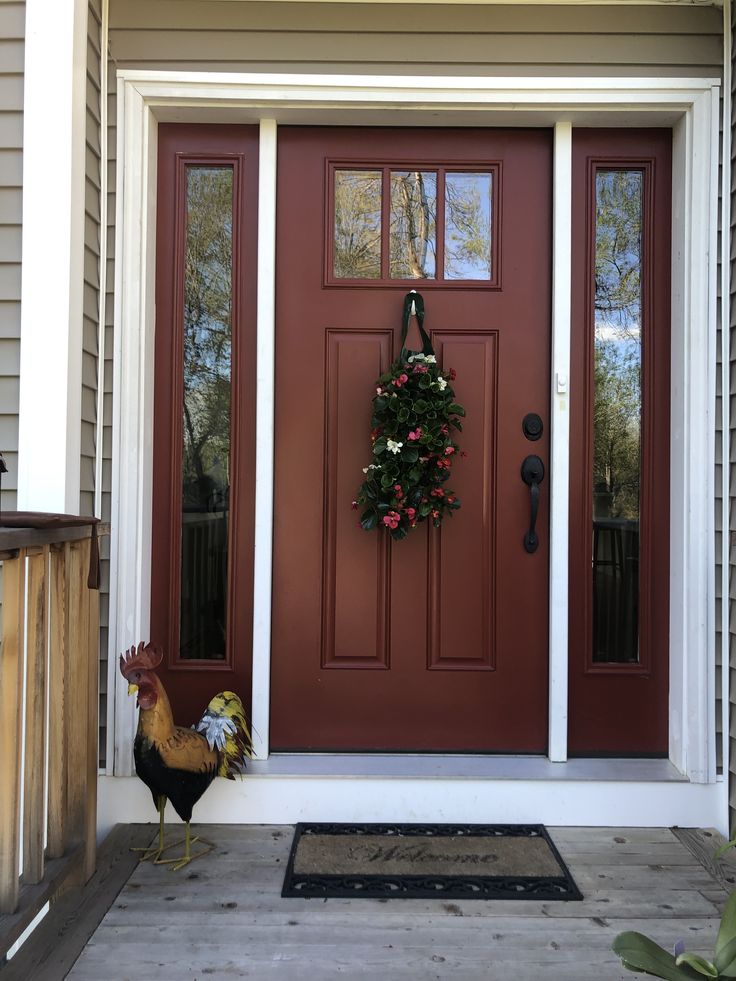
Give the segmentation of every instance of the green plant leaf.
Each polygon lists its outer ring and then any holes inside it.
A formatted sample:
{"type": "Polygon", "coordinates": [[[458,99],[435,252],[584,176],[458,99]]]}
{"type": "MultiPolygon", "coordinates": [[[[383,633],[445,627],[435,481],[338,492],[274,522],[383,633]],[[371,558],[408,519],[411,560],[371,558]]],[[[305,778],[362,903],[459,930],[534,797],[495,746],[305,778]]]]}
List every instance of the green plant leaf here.
{"type": "Polygon", "coordinates": [[[734,891],[727,901],[721,921],[716,941],[715,950],[717,956],[732,940],[736,939],[736,891],[734,891]]]}
{"type": "Polygon", "coordinates": [[[678,967],[683,964],[688,965],[704,977],[713,978],[717,979],[719,973],[714,964],[701,956],[697,954],[686,951],[678,956],[675,962],[678,967]]]}
{"type": "Polygon", "coordinates": [[[643,934],[631,930],[618,935],[612,945],[612,949],[621,959],[623,966],[630,971],[641,971],[667,981],[691,981],[699,977],[689,967],[678,967],[674,956],[643,934]]]}
{"type": "Polygon", "coordinates": [[[451,403],[448,408],[448,412],[456,415],[464,417],[465,415],[465,411],[462,406],[456,403],[451,403]]]}
{"type": "Polygon", "coordinates": [[[418,460],[419,452],[417,448],[413,446],[404,446],[401,452],[401,457],[404,462],[410,463],[414,463],[418,460]]]}
{"type": "MultiPolygon", "coordinates": [[[[731,848],[736,846],[736,838],[732,838],[732,839],[726,842],[718,848],[714,854],[714,858],[719,858],[727,851],[731,848]]],[[[734,833],[732,830],[732,836],[734,833]]]]}
{"type": "MultiPolygon", "coordinates": [[[[714,963],[719,972],[720,976],[729,978],[736,977],[736,937],[719,948],[718,940],[716,946],[716,953],[714,959],[714,963]]],[[[726,915],[724,911],[724,920],[726,915]]]]}
{"type": "Polygon", "coordinates": [[[380,455],[385,452],[386,448],[386,440],[384,437],[380,437],[373,446],[373,453],[376,455],[380,455]]]}
{"type": "Polygon", "coordinates": [[[370,509],[363,512],[361,519],[361,525],[364,530],[371,530],[376,527],[378,519],[376,513],[370,509]]]}

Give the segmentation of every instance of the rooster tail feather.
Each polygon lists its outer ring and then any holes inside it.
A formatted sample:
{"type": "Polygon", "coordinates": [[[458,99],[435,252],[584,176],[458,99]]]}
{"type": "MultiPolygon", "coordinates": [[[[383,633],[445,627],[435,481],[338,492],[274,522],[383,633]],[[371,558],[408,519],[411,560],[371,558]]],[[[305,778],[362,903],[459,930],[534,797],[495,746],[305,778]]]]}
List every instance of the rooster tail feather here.
{"type": "Polygon", "coordinates": [[[244,769],[247,759],[252,758],[252,739],[243,705],[239,697],[233,692],[227,691],[218,694],[210,702],[202,718],[195,728],[207,738],[210,748],[217,749],[219,756],[218,776],[226,777],[232,779],[244,769]]]}

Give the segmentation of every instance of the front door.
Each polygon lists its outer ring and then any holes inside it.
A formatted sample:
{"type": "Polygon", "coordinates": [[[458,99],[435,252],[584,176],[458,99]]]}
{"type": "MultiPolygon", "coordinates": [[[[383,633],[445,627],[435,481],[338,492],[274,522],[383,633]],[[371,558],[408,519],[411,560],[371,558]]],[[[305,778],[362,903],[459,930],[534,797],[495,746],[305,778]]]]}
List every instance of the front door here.
{"type": "Polygon", "coordinates": [[[520,475],[524,459],[534,454],[548,470],[550,348],[551,132],[542,130],[284,128],[279,131],[278,170],[274,569],[271,698],[271,747],[276,750],[545,752],[548,726],[548,479],[541,481],[535,552],[524,547],[531,516],[531,491],[520,475]],[[362,531],[351,505],[371,457],[370,422],[375,380],[399,353],[403,297],[413,287],[424,296],[427,329],[441,365],[456,370],[455,392],[467,412],[458,442],[468,455],[454,465],[451,484],[463,505],[439,530],[422,523],[404,541],[392,542],[384,530],[362,531]],[[532,413],[539,417],[540,427],[523,422],[532,413]]]}

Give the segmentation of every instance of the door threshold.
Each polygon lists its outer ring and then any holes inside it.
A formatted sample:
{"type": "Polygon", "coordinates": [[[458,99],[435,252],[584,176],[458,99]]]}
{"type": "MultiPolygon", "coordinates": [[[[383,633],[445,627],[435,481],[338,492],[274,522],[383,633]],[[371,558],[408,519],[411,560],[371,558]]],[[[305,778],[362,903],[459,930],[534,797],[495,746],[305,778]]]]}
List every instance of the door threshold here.
{"type": "Polygon", "coordinates": [[[248,765],[248,771],[255,775],[269,777],[385,778],[406,779],[510,780],[533,781],[605,781],[688,782],[687,778],[667,759],[609,758],[575,758],[563,763],[552,762],[544,756],[520,755],[349,754],[312,753],[274,753],[265,760],[253,760],[248,765]]]}

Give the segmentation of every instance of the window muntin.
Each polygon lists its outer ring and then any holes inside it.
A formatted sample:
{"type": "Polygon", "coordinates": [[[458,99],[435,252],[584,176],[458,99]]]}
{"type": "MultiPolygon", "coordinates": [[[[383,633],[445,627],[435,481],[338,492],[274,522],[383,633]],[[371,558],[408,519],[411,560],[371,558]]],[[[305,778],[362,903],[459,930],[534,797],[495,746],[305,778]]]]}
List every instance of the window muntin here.
{"type": "Polygon", "coordinates": [[[332,164],[328,165],[328,212],[326,226],[330,231],[326,245],[326,285],[385,285],[421,281],[425,285],[498,287],[498,233],[496,217],[500,182],[500,164],[488,164],[471,166],[395,165],[368,166],[332,164]]]}

